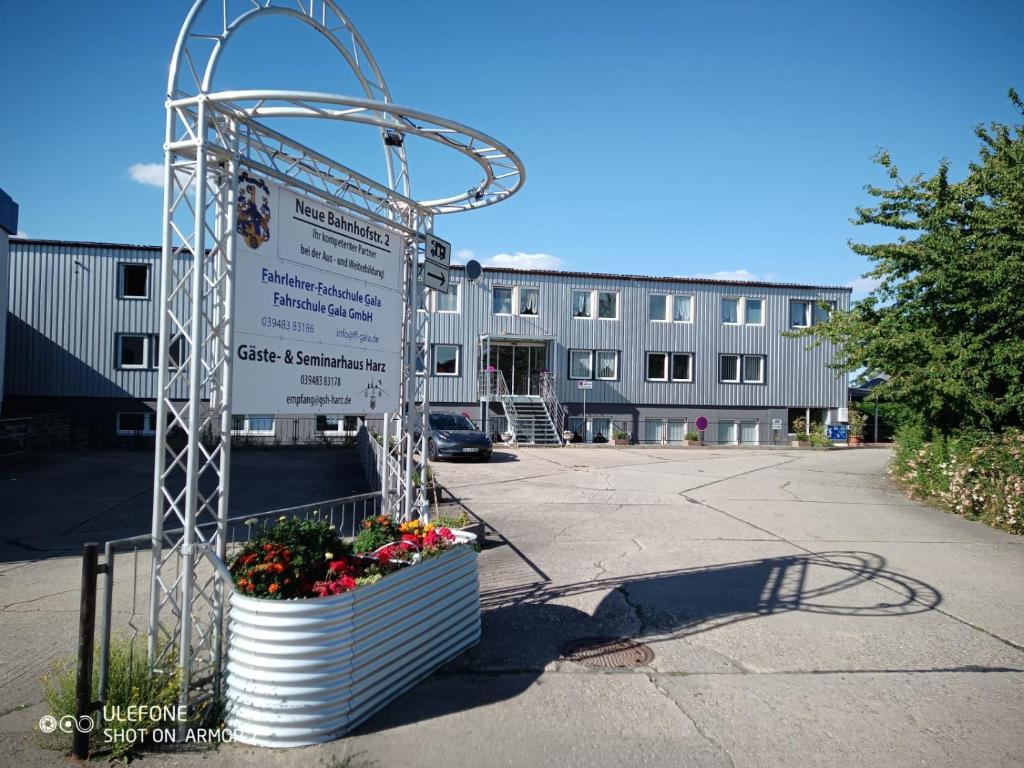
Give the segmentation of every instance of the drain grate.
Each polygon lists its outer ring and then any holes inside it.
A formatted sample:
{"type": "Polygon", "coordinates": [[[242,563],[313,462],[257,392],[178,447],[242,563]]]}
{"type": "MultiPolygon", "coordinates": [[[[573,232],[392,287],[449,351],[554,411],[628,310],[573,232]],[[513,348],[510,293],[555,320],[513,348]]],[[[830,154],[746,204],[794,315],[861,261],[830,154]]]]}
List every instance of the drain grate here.
{"type": "Polygon", "coordinates": [[[579,640],[568,644],[563,650],[562,659],[574,662],[590,668],[599,669],[629,669],[643,666],[654,660],[654,652],[647,646],[629,639],[599,637],[579,640]]]}

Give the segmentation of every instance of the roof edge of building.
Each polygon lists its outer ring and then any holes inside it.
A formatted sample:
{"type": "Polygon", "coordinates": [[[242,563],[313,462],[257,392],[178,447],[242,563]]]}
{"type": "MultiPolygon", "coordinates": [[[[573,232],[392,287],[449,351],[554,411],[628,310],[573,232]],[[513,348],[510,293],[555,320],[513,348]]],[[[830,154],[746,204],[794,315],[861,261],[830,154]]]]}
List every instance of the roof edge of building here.
{"type": "MultiPolygon", "coordinates": [[[[590,272],[565,270],[522,269],[484,266],[486,272],[513,275],[517,274],[606,279],[637,280],[651,282],[780,288],[790,288],[810,290],[830,290],[852,292],[852,287],[848,286],[795,283],[752,280],[731,280],[700,277],[660,276],[590,272]]],[[[51,239],[12,237],[11,243],[22,243],[36,245],[56,245],[89,248],[116,248],[152,252],[161,252],[161,246],[105,242],[74,241],[51,239]]],[[[451,264],[453,269],[464,270],[464,264],[451,264]]]]}

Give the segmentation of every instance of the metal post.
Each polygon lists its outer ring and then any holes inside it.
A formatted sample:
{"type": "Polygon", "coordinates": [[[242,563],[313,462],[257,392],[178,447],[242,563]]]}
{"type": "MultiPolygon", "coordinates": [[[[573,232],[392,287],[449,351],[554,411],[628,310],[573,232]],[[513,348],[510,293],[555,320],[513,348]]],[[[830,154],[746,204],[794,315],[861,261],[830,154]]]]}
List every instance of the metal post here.
{"type": "Polygon", "coordinates": [[[388,436],[390,424],[390,414],[385,412],[381,435],[382,445],[380,450],[379,461],[379,475],[382,504],[385,510],[387,507],[388,481],[388,459],[387,450],[388,436]]]}
{"type": "Polygon", "coordinates": [[[876,398],[875,402],[874,423],[874,438],[873,442],[877,444],[879,442],[878,431],[878,401],[876,398]]]}
{"type": "Polygon", "coordinates": [[[583,402],[582,407],[582,431],[581,442],[586,443],[587,426],[586,415],[586,389],[582,389],[583,402]]]}
{"type": "Polygon", "coordinates": [[[75,726],[72,743],[72,757],[81,760],[87,760],[89,756],[89,745],[91,729],[82,728],[82,718],[92,712],[92,683],[96,597],[96,586],[98,567],[98,543],[86,543],[83,548],[79,633],[75,701],[75,726]]]}
{"type": "Polygon", "coordinates": [[[114,550],[110,541],[105,544],[103,573],[104,577],[104,589],[103,604],[101,616],[101,629],[99,649],[99,673],[98,700],[105,703],[109,678],[109,647],[112,624],[112,598],[114,571],[114,550]]]}

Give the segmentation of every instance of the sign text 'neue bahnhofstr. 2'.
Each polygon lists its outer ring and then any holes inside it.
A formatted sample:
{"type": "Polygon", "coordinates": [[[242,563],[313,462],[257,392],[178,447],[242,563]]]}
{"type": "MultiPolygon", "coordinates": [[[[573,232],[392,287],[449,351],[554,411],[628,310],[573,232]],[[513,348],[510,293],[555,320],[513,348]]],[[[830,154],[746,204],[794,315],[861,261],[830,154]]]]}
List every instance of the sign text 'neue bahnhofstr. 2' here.
{"type": "Polygon", "coordinates": [[[246,172],[239,177],[236,243],[232,412],[239,414],[307,413],[353,414],[397,411],[400,370],[402,237],[246,172]]]}

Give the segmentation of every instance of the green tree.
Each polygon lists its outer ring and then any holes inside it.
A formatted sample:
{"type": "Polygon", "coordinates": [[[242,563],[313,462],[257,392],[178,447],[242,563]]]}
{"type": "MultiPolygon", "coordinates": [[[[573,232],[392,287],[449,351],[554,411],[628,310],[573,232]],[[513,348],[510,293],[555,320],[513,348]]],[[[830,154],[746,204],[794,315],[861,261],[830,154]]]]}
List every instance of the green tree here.
{"type": "MultiPolygon", "coordinates": [[[[979,156],[961,182],[950,181],[948,163],[943,161],[934,175],[903,180],[887,152],[881,152],[874,158],[888,173],[892,188],[866,187],[878,204],[857,209],[853,224],[876,225],[897,231],[896,241],[877,244],[850,243],[851,250],[870,259],[875,267],[864,276],[877,279],[880,285],[848,312],[835,312],[828,321],[793,334],[814,337],[814,345],[827,340],[840,345],[832,367],[849,372],[865,369],[886,372],[891,378],[877,390],[878,398],[920,415],[926,425],[947,433],[964,426],[995,430],[1024,424],[1024,125],[991,124],[974,129],[980,141],[979,156]]],[[[1008,98],[1023,116],[1024,104],[1012,88],[1008,98]]]]}

